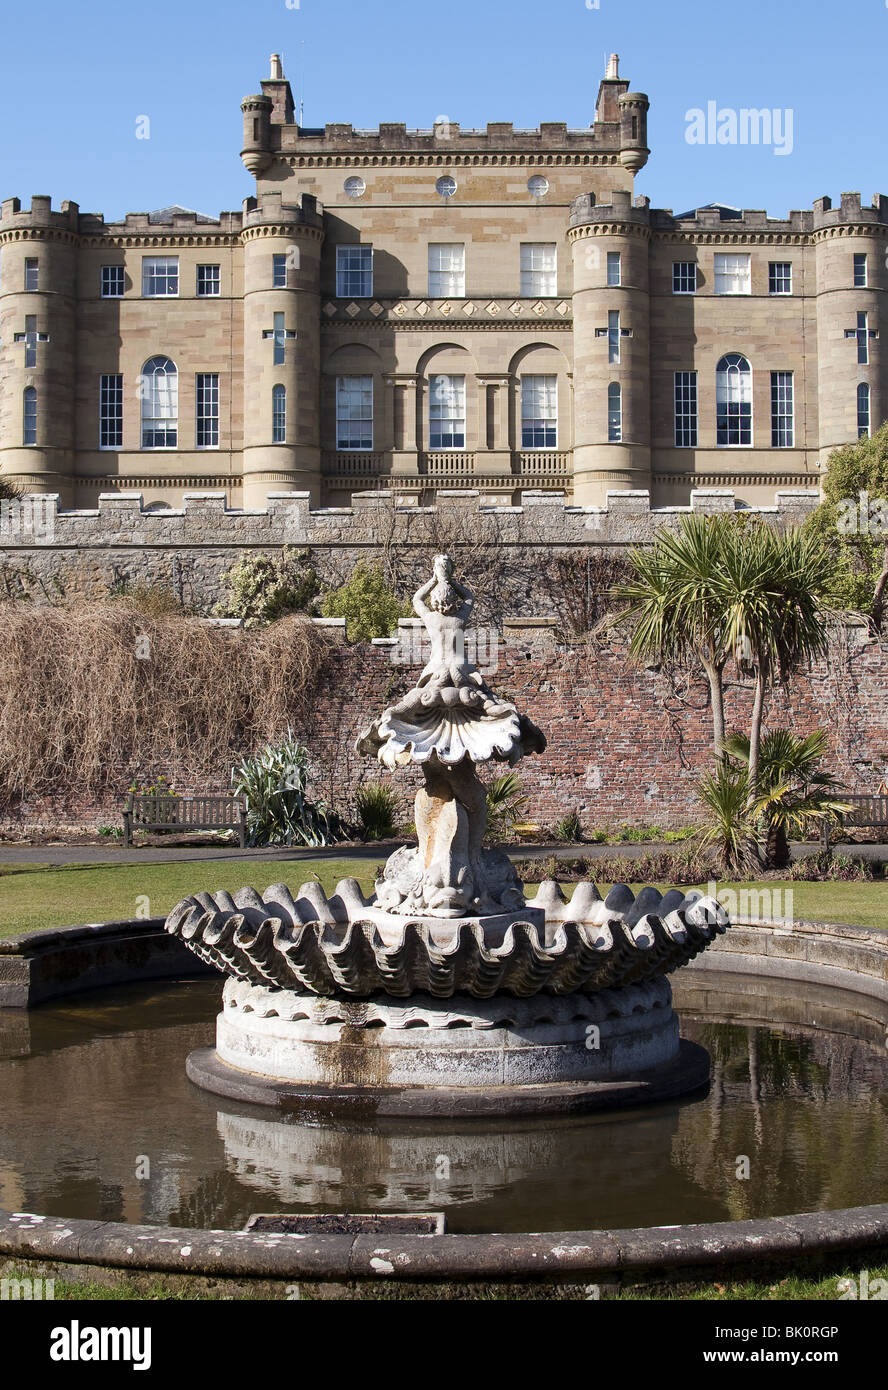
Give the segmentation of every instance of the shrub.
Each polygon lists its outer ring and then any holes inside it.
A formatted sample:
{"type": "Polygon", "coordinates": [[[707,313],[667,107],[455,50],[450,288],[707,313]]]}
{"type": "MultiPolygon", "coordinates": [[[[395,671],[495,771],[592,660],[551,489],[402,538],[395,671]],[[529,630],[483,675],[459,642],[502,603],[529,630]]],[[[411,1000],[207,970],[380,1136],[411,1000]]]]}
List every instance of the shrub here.
{"type": "Polygon", "coordinates": [[[331,647],[326,636],[305,620],[293,616],[257,633],[211,628],[188,616],[147,617],[118,602],[92,603],[64,608],[0,603],[4,658],[0,666],[0,805],[24,795],[89,795],[108,787],[120,788],[120,765],[129,769],[127,780],[173,765],[188,785],[217,782],[244,748],[259,745],[281,729],[309,718],[313,693],[331,647]]]}
{"type": "Polygon", "coordinates": [[[398,619],[410,615],[410,605],[399,600],[394,592],[386,583],[382,569],[378,564],[367,564],[360,562],[354,569],[348,580],[339,588],[329,591],[322,600],[321,609],[324,616],[346,618],[346,630],[349,641],[360,642],[390,635],[397,625],[398,619]]]}
{"type": "Polygon", "coordinates": [[[285,546],[279,557],[256,553],[246,556],[222,577],[229,591],[227,597],[216,605],[214,610],[215,616],[242,619],[249,628],[270,624],[283,616],[299,612],[314,614],[316,609],[315,600],[321,588],[316,571],[310,564],[311,552],[285,546]]]}
{"type": "Polygon", "coordinates": [[[362,832],[362,838],[373,841],[394,837],[397,831],[397,815],[400,804],[400,799],[394,790],[385,784],[375,783],[368,783],[358,789],[355,799],[362,832]]]}
{"type": "Polygon", "coordinates": [[[868,861],[861,858],[840,854],[834,854],[830,851],[822,851],[814,855],[806,855],[792,863],[789,870],[789,878],[796,881],[872,881],[875,876],[873,865],[868,861]]]}
{"type": "Polygon", "coordinates": [[[112,600],[124,603],[134,611],[153,617],[162,617],[173,614],[182,615],[185,611],[184,606],[172,590],[162,585],[124,582],[116,586],[110,591],[109,596],[112,600]]]}
{"type": "Polygon", "coordinates": [[[583,835],[580,816],[577,810],[572,810],[554,826],[554,837],[560,841],[573,843],[582,841],[583,835]]]}
{"type": "Polygon", "coordinates": [[[309,764],[308,753],[288,728],[287,737],[278,744],[270,744],[260,751],[241,761],[232,771],[233,794],[245,797],[247,808],[247,829],[250,845],[291,844],[295,842],[313,846],[322,846],[347,837],[344,824],[336,812],[308,797],[309,764]]]}
{"type": "Polygon", "coordinates": [[[528,799],[521,791],[521,780],[516,772],[512,771],[492,780],[486,785],[487,823],[485,841],[489,842],[506,838],[524,814],[528,799]]]}
{"type": "Polygon", "coordinates": [[[516,861],[516,869],[522,881],[532,883],[551,878],[564,882],[576,882],[584,878],[601,885],[623,882],[630,884],[656,884],[684,887],[707,882],[714,876],[715,866],[712,857],[693,849],[682,851],[661,852],[630,857],[617,855],[593,859],[581,858],[573,859],[548,856],[543,859],[516,861]]]}

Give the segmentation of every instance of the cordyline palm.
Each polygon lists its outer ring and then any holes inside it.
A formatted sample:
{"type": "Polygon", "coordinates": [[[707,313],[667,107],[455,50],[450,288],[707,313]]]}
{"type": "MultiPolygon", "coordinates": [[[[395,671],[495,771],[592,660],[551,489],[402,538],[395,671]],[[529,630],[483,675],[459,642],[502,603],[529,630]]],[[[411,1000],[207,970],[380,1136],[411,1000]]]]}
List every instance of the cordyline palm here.
{"type": "Polygon", "coordinates": [[[629,556],[635,572],[633,579],[615,588],[614,596],[630,604],[620,618],[633,626],[629,652],[640,661],[680,661],[692,656],[702,664],[710,686],[715,753],[720,757],[725,734],[723,672],[731,653],[726,628],[724,585],[725,551],[731,543],[730,527],[737,525],[729,516],[704,517],[693,513],[682,518],[677,532],[661,531],[652,547],[634,549],[629,556]]]}
{"type": "MultiPolygon", "coordinates": [[[[749,809],[752,816],[763,821],[766,834],[766,850],[768,863],[780,868],[789,861],[789,839],[792,834],[806,835],[811,826],[825,820],[833,820],[853,808],[840,798],[842,787],[834,775],[821,769],[820,764],[828,752],[828,740],[825,730],[816,730],[799,738],[786,729],[777,729],[763,739],[760,752],[759,793],[749,809]]],[[[750,740],[743,735],[733,734],[725,741],[725,753],[740,763],[749,764],[750,740]]]]}
{"type": "Polygon", "coordinates": [[[827,650],[826,611],[822,599],[833,568],[829,553],[818,537],[795,529],[782,533],[765,524],[738,529],[723,548],[724,570],[718,592],[721,599],[725,641],[754,676],[754,693],[750,724],[748,770],[750,807],[759,795],[762,725],[765,700],[769,684],[787,679],[793,672],[827,650]]]}

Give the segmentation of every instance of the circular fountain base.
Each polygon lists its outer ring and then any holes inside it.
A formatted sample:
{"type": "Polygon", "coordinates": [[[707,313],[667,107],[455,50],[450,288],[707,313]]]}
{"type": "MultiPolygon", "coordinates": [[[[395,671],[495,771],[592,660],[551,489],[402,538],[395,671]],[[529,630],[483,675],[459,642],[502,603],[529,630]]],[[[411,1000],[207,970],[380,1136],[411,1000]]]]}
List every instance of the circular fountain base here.
{"type": "Polygon", "coordinates": [[[668,981],[661,976],[650,982],[588,995],[474,998],[413,995],[403,1003],[388,997],[344,1000],[289,992],[228,980],[217,1025],[217,1047],[192,1053],[187,1062],[189,1079],[207,1090],[246,1102],[265,1104],[316,1117],[491,1115],[578,1112],[651,1103],[697,1090],[709,1081],[709,1058],[704,1049],[681,1040],[668,981]]]}

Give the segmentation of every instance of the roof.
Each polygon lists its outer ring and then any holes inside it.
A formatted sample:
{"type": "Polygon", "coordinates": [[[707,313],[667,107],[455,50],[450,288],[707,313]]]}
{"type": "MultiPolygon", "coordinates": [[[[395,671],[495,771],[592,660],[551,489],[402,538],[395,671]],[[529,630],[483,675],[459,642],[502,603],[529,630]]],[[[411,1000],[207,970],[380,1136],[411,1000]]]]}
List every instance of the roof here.
{"type": "Polygon", "coordinates": [[[716,202],[712,202],[707,204],[698,206],[690,210],[677,215],[677,220],[695,219],[700,211],[718,211],[721,220],[738,220],[742,218],[742,210],[732,205],[727,205],[716,202]]]}
{"type": "Polygon", "coordinates": [[[148,214],[149,224],[161,224],[170,223],[176,215],[194,216],[198,223],[212,223],[219,219],[198,213],[191,209],[176,205],[170,205],[153,211],[148,214]]]}

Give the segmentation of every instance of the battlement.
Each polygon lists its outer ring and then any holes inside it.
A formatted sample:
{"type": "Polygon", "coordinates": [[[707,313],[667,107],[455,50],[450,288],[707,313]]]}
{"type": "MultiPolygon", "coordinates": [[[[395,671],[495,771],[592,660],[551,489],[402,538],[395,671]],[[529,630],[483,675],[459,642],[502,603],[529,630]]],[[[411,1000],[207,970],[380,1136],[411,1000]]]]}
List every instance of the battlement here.
{"type": "Polygon", "coordinates": [[[69,200],[63,200],[58,211],[52,211],[51,197],[47,195],[32,195],[30,209],[23,212],[20,197],[5,198],[0,205],[0,231],[8,231],[20,228],[42,228],[78,232],[80,218],[79,205],[69,200]]]}
{"type": "Polygon", "coordinates": [[[421,543],[430,517],[449,518],[469,535],[494,530],[505,543],[532,546],[585,546],[642,543],[651,539],[660,525],[673,523],[683,514],[714,515],[739,511],[788,524],[800,524],[819,503],[819,493],[812,490],[777,490],[773,506],[755,508],[739,507],[732,490],[698,489],[692,492],[689,506],[652,507],[648,490],[610,491],[604,507],[568,505],[564,493],[523,492],[520,506],[488,505],[477,491],[439,491],[431,508],[400,504],[392,492],[378,491],[353,494],[352,506],[311,509],[309,492],[270,492],[264,510],[229,509],[225,491],[185,494],[182,508],[146,508],[141,492],[100,494],[96,510],[62,510],[56,494],[32,494],[18,501],[4,502],[0,511],[0,550],[63,547],[170,546],[245,547],[289,544],[338,548],[373,545],[378,538],[383,514],[393,513],[404,544],[421,543]]]}
{"type": "Polygon", "coordinates": [[[515,129],[512,122],[489,122],[484,129],[462,128],[458,122],[447,119],[439,122],[431,129],[408,130],[404,123],[382,123],[376,130],[360,130],[347,123],[328,123],[324,128],[310,128],[297,125],[287,126],[280,131],[280,149],[284,151],[297,150],[304,153],[409,153],[440,154],[482,151],[570,151],[599,150],[603,147],[620,149],[619,123],[598,123],[587,128],[572,129],[564,122],[547,122],[534,129],[515,129]]]}

